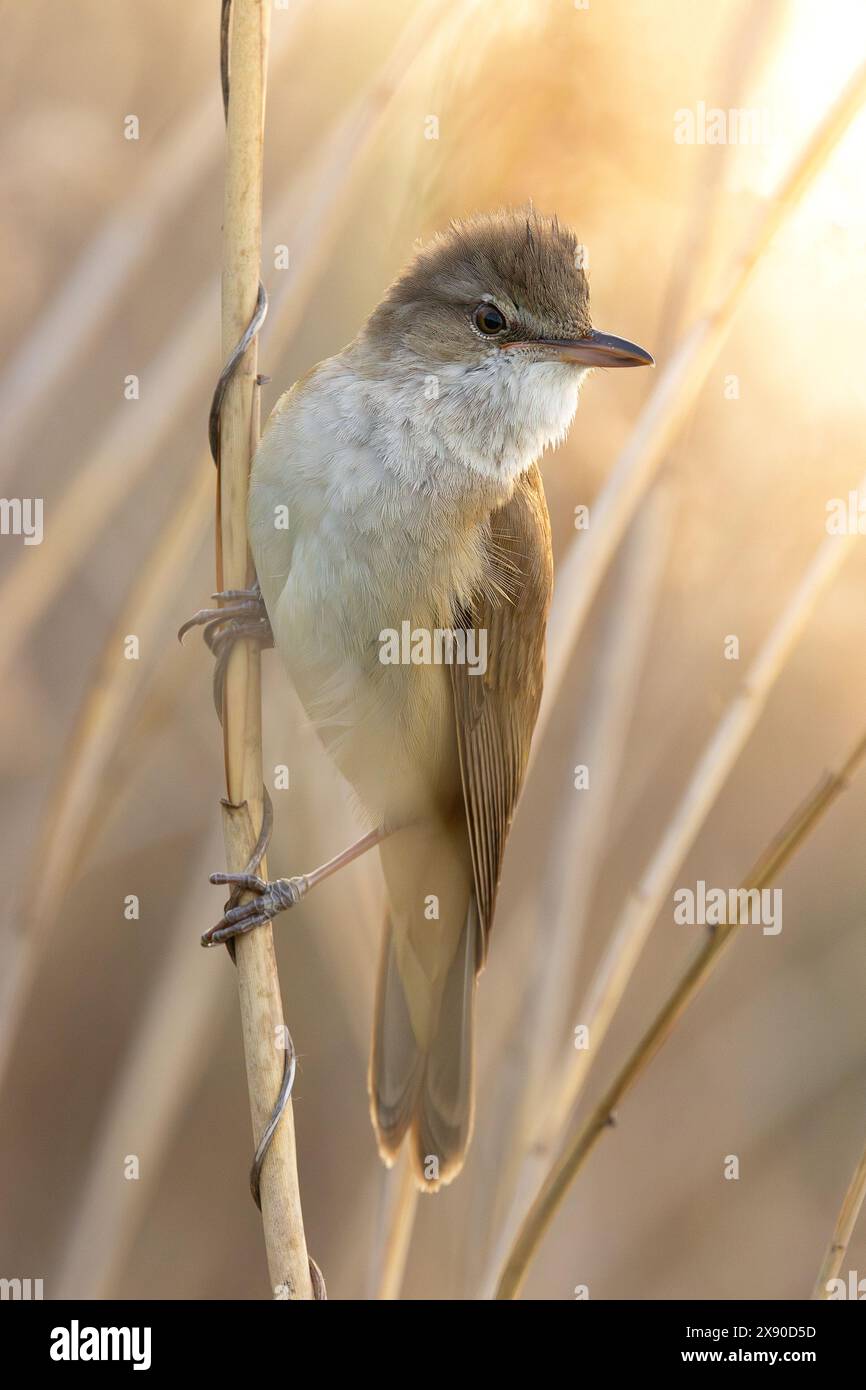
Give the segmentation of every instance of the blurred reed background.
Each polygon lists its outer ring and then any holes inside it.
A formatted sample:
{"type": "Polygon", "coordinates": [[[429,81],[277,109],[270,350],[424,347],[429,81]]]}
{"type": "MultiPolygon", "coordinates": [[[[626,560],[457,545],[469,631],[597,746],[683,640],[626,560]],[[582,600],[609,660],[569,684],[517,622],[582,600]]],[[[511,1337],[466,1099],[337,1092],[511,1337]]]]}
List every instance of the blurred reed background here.
{"type": "MultiPolygon", "coordinates": [[[[588,249],[595,321],[652,349],[658,370],[591,380],[567,444],[543,464],[559,572],[544,730],[510,843],[491,959],[480,988],[480,1100],[469,1164],[451,1189],[419,1202],[411,1233],[398,1170],[386,1183],[367,1117],[365,1071],[381,909],[377,862],[366,858],[320,889],[275,930],[288,1021],[300,1055],[294,1107],[307,1238],[334,1297],[472,1298],[489,1293],[516,1215],[547,1161],[574,1122],[556,1108],[583,1056],[572,1048],[615,931],[689,785],[701,755],[784,613],[790,620],[763,674],[766,707],[748,707],[700,813],[689,820],[644,949],[585,1080],[581,1114],[599,1097],[702,942],[701,929],[673,924],[673,887],[736,884],[826,767],[839,765],[866,730],[863,537],[827,539],[826,503],[855,489],[863,471],[866,121],[861,115],[778,196],[866,53],[866,13],[856,0],[722,0],[710,8],[676,0],[366,0],[294,0],[273,9],[267,126],[263,275],[273,301],[260,352],[265,411],[295,378],[350,339],[418,240],[459,214],[527,201],[573,225],[588,249]],[[760,143],[679,143],[676,113],[700,105],[768,113],[760,143]],[[760,252],[747,285],[729,279],[744,246],[760,252]],[[575,508],[585,503],[609,528],[574,532],[575,508]],[[791,599],[823,544],[813,592],[791,599]],[[590,765],[590,790],[574,790],[576,765],[590,765]],[[766,245],[756,230],[768,216],[780,225],[766,245]]],[[[205,649],[173,634],[213,588],[213,475],[204,435],[218,352],[223,131],[218,82],[217,4],[34,3],[3,7],[0,241],[6,284],[0,405],[3,495],[44,498],[44,543],[3,535],[0,550],[4,918],[0,943],[0,1276],[44,1278],[46,1296],[259,1298],[269,1295],[259,1220],[245,1187],[251,1144],[233,972],[222,952],[202,953],[198,935],[219,916],[221,749],[205,649]],[[140,898],[140,921],[124,917],[128,896],[140,898]]],[[[529,1270],[527,1296],[567,1300],[584,1283],[594,1298],[808,1297],[864,1137],[865,777],[830,810],[784,874],[784,930],[774,937],[748,927],[602,1136],[529,1270]],[[726,1155],[740,1157],[740,1180],[724,1179],[726,1155]]],[[[265,767],[289,766],[290,790],[276,791],[272,873],[300,873],[340,849],[353,833],[351,806],[272,656],[265,657],[265,767]]],[[[844,1269],[866,1269],[866,1226],[851,1243],[844,1269]]]]}

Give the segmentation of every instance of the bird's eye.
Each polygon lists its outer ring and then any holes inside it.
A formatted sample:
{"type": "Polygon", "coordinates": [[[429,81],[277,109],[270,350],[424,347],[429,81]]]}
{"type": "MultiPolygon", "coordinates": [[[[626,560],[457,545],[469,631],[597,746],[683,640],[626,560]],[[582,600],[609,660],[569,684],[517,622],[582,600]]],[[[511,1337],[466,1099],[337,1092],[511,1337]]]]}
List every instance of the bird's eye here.
{"type": "Polygon", "coordinates": [[[507,322],[503,314],[493,303],[483,302],[475,309],[473,318],[476,328],[485,335],[492,335],[500,333],[507,328],[507,322]]]}

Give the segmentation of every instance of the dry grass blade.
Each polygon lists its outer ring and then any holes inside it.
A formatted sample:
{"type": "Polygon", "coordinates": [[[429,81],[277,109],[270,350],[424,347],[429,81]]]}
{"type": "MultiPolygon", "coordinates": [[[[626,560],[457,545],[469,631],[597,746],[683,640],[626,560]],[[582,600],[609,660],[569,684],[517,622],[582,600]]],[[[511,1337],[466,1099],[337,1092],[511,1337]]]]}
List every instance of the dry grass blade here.
{"type": "MultiPolygon", "coordinates": [[[[694,770],[685,791],[639,883],[629,894],[590,986],[578,1018],[588,1028],[591,1046],[563,1065],[541,1103],[547,1133],[561,1132],[578,1099],[587,1073],[598,1052],[679,866],[683,861],[755,727],[775,683],[818,602],[836,576],[856,536],[827,536],[744,678],[740,690],[718,724],[694,770]]],[[[866,498],[866,477],[860,484],[861,494],[866,498]]]]}
{"type": "Polygon", "coordinates": [[[124,635],[134,630],[144,651],[155,644],[167,610],[176,594],[178,577],[191,562],[206,530],[209,502],[213,493],[213,479],[203,468],[175,511],[156,551],[141,571],[126,603],[106,640],[98,673],[85,703],[51,798],[35,861],[39,871],[30,876],[16,934],[10,938],[0,994],[0,1079],[5,1071],[11,1045],[48,932],[67,884],[74,872],[100,790],[105,768],[126,726],[128,716],[138,692],[146,663],[123,660],[124,635]]]}
{"type": "Polygon", "coordinates": [[[399,1299],[411,1242],[419,1194],[405,1151],[400,1156],[395,1168],[382,1174],[380,1197],[371,1281],[374,1297],[381,1301],[394,1301],[399,1299]]]}
{"type": "MultiPolygon", "coordinates": [[[[606,1093],[551,1170],[525,1218],[506,1261],[496,1291],[496,1299],[513,1299],[518,1295],[530,1263],[574,1179],[603,1131],[608,1128],[623,1098],[656,1055],[717,964],[719,958],[740,929],[734,924],[717,928],[679,982],[606,1093]]],[[[745,889],[760,889],[773,883],[853,776],[866,754],[866,738],[862,739],[838,772],[828,774],[762,855],[741,885],[745,889]]]]}
{"type": "MultiPolygon", "coordinates": [[[[7,461],[13,459],[18,439],[69,371],[86,359],[87,349],[97,338],[126,291],[128,285],[190,193],[195,180],[222,151],[221,119],[218,94],[210,88],[206,96],[179,121],[176,128],[158,147],[128,196],[113,208],[110,215],[77,260],[0,380],[0,416],[3,420],[7,461]]],[[[293,8],[290,22],[279,25],[271,52],[272,64],[286,53],[305,0],[293,8]]]]}
{"type": "Polygon", "coordinates": [[[0,603],[6,606],[6,635],[0,662],[11,665],[20,647],[82,559],[90,553],[96,534],[143,478],[156,451],[175,428],[177,418],[197,389],[203,389],[208,373],[208,362],[202,359],[201,347],[213,322],[214,303],[213,290],[210,286],[183,319],[178,331],[146,370],[148,404],[145,419],[126,402],[115,409],[97,446],[54,505],[50,545],[44,546],[35,565],[26,554],[13,562],[0,585],[0,603]]]}
{"type": "Polygon", "coordinates": [[[737,262],[732,267],[721,293],[692,327],[661,373],[630,439],[593,510],[593,525],[572,548],[559,570],[549,629],[549,656],[544,695],[536,735],[537,741],[552,712],[571,656],[599,586],[643,494],[689,412],[758,267],[777,232],[794,211],[866,101],[866,63],[859,68],[816,132],[775,196],[768,202],[758,227],[737,262]]]}
{"type": "MultiPolygon", "coordinates": [[[[360,178],[366,160],[402,92],[411,86],[419,60],[427,58],[427,46],[432,38],[443,35],[445,17],[454,18],[453,5],[443,5],[440,0],[428,0],[415,11],[398,38],[391,53],[326,140],[321,154],[299,181],[305,190],[300,215],[295,215],[296,186],[276,217],[269,219],[268,229],[284,227],[287,221],[295,223],[292,241],[292,293],[284,298],[281,310],[280,335],[286,339],[300,320],[319,277],[326,268],[360,178]]],[[[273,321],[273,305],[269,317],[273,321]]]]}
{"type": "Polygon", "coordinates": [[[671,519],[667,491],[657,491],[621,550],[621,569],[611,603],[611,616],[597,660],[597,673],[588,707],[580,712],[580,760],[593,769],[592,799],[568,793],[555,818],[541,890],[541,913],[549,943],[529,1033],[535,1058],[529,1092],[537,1097],[543,1089],[543,1079],[553,1057],[559,1055],[565,1020],[571,1016],[573,1002],[569,991],[561,988],[562,981],[578,981],[578,954],[588,907],[587,865],[597,862],[603,849],[636,696],[636,690],[666,555],[671,519]]]}
{"type": "Polygon", "coordinates": [[[864,1148],[846,1193],[812,1295],[812,1300],[827,1300],[830,1292],[829,1286],[838,1276],[866,1194],[866,1148],[864,1148]]]}
{"type": "MultiPolygon", "coordinates": [[[[702,299],[711,283],[708,273],[717,243],[726,230],[722,206],[727,173],[741,149],[732,143],[711,150],[712,157],[701,162],[701,175],[712,170],[712,187],[697,186],[693,194],[683,235],[673,249],[673,264],[683,270],[670,275],[659,318],[660,341],[658,357],[666,353],[672,328],[675,342],[683,325],[690,320],[692,305],[702,299]]],[[[735,17],[717,77],[719,91],[727,94],[724,104],[730,109],[745,105],[754,82],[777,53],[790,17],[788,0],[765,0],[758,10],[746,0],[735,17]]]]}
{"type": "MultiPolygon", "coordinates": [[[[226,998],[224,972],[203,970],[197,936],[179,930],[174,936],[119,1077],[102,1114],[81,1197],[74,1203],[75,1219],[66,1241],[56,1285],[56,1297],[97,1299],[109,1297],[118,1280],[158,1178],[163,1156],[192,1089],[213,1056],[207,1041],[215,1035],[219,1015],[226,998]],[[132,1135],[139,1135],[138,1147],[142,1156],[142,1176],[137,1182],[117,1182],[117,1172],[132,1135]]],[[[191,868],[188,886],[178,913],[178,924],[199,921],[212,907],[212,893],[206,877],[216,860],[216,833],[208,835],[191,868]]]]}

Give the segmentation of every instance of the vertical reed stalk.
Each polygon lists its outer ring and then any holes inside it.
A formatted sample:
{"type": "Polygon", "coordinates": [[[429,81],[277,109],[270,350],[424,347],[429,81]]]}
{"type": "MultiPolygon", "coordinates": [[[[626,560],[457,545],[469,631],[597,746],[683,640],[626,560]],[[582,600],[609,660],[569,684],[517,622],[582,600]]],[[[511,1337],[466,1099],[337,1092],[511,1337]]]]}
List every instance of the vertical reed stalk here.
{"type": "MultiPolygon", "coordinates": [[[[260,263],[265,80],[270,11],[268,0],[234,0],[229,51],[230,91],[227,125],[222,291],[222,353],[225,361],[241,338],[256,306],[260,263]]],[[[262,819],[262,779],[259,651],[246,642],[235,644],[227,667],[223,715],[224,749],[227,794],[223,822],[228,871],[242,872],[254,849],[262,819]]],[[[245,534],[249,466],[258,426],[257,347],[254,339],[228,385],[221,412],[219,485],[217,507],[217,587],[245,588],[254,578],[245,534]]],[[[259,1143],[280,1090],[284,1059],[284,1023],[270,924],[236,941],[236,964],[254,1142],[259,1143]]],[[[291,1103],[282,1115],[264,1164],[260,1187],[264,1233],[272,1288],[292,1298],[309,1299],[313,1296],[300,1202],[291,1103]]]]}

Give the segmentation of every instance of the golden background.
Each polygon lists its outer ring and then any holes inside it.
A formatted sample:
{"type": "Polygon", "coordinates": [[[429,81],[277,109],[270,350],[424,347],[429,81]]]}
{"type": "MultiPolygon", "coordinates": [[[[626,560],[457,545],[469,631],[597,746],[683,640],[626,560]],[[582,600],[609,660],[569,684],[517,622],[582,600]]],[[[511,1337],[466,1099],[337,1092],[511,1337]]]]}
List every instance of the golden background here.
{"type": "MultiPolygon", "coordinates": [[[[212,479],[204,432],[218,361],[223,128],[218,89],[218,5],[37,0],[4,7],[0,53],[0,257],[5,271],[0,419],[4,495],[44,497],[45,542],[0,541],[0,659],[3,663],[0,1014],[0,1276],[45,1278],[45,1296],[254,1298],[269,1294],[259,1221],[246,1189],[251,1139],[233,969],[223,952],[201,952],[199,933],[219,917],[221,759],[207,652],[173,633],[213,590],[212,479]],[[140,659],[124,659],[126,635],[140,636],[140,659]],[[139,376],[140,399],[123,399],[127,375],[139,376]],[[123,916],[129,894],[140,897],[140,921],[123,916]],[[140,139],[123,138],[127,115],[139,117],[140,139]],[[127,1154],[141,1162],[137,1181],[123,1176],[127,1154]]],[[[598,374],[587,384],[569,442],[543,464],[559,567],[574,538],[574,507],[594,503],[677,346],[702,315],[782,180],[866,51],[866,11],[855,2],[619,0],[407,4],[399,0],[321,0],[273,9],[267,119],[263,275],[273,300],[260,351],[265,411],[298,375],[351,338],[416,243],[456,215],[528,201],[570,223],[588,248],[594,322],[653,351],[657,372],[598,374]],[[706,106],[767,110],[772,138],[757,146],[678,144],[675,112],[706,106]]],[[[534,1060],[544,1077],[567,1058],[588,986],[627,893],[638,883],[711,733],[822,542],[828,498],[846,497],[864,471],[865,124],[859,117],[766,252],[597,600],[540,746],[510,842],[491,958],[479,991],[480,1102],[470,1162],[453,1188],[421,1201],[402,1292],[406,1298],[476,1298],[497,1236],[497,1184],[510,1153],[530,1140],[513,1103],[535,1055],[529,982],[557,910],[583,932],[576,976],[560,978],[552,1054],[534,1060]],[[595,847],[573,868],[574,901],[552,902],[545,855],[587,796],[595,847]],[[623,686],[597,678],[630,602],[646,612],[623,686]],[[574,765],[614,777],[609,800],[572,790],[574,765]],[[585,733],[617,697],[616,735],[588,750],[585,733]],[[628,547],[641,547],[647,585],[629,591],[628,547]],[[724,659],[729,634],[739,637],[740,661],[724,659]]],[[[531,1269],[526,1296],[568,1300],[582,1283],[594,1298],[807,1298],[865,1131],[866,787],[862,776],[830,811],[784,875],[784,931],[774,938],[748,927],[601,1139],[531,1269]],[[740,1156],[739,1181],[722,1176],[727,1154],[740,1156]]],[[[373,858],[325,885],[275,928],[287,1018],[300,1056],[294,1108],[307,1240],[335,1299],[374,1293],[384,1185],[366,1109],[366,1055],[381,908],[373,858]]],[[[765,710],[672,885],[735,885],[826,767],[838,765],[866,728],[865,541],[859,538],[780,672],[765,710]]],[[[297,874],[333,855],[353,834],[351,807],[272,656],[265,656],[265,767],[289,766],[291,790],[276,793],[272,873],[297,874]]],[[[663,909],[589,1080],[584,1106],[599,1095],[703,939],[663,909]]],[[[866,1222],[842,1268],[866,1271],[866,1222]]]]}

